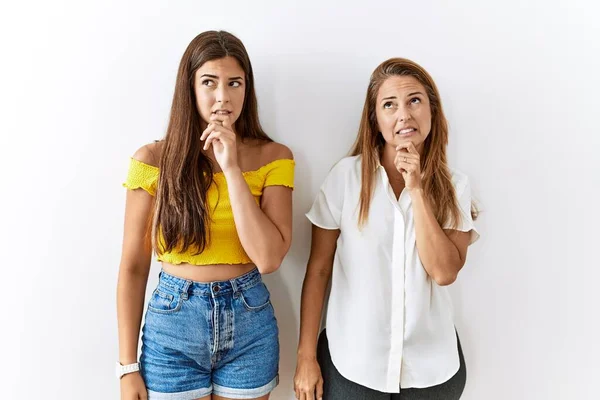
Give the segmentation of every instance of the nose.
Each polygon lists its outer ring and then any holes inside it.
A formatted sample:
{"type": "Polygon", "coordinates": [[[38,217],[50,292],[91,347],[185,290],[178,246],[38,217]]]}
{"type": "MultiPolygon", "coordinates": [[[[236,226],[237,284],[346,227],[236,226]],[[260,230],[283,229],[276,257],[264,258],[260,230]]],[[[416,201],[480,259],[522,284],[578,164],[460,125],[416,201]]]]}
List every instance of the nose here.
{"type": "Polygon", "coordinates": [[[228,89],[229,88],[225,85],[221,85],[216,91],[216,101],[223,104],[228,103],[230,100],[228,89]]]}
{"type": "Polygon", "coordinates": [[[399,107],[398,118],[399,122],[406,122],[411,119],[412,119],[412,117],[408,109],[401,107],[400,109],[399,107]]]}

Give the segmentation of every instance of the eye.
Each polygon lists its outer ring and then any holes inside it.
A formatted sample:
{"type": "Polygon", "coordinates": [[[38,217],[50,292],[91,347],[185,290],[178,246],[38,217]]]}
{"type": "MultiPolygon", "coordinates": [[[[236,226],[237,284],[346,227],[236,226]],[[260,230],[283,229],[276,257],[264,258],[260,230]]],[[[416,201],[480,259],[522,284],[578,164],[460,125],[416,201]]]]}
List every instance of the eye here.
{"type": "Polygon", "coordinates": [[[421,99],[417,97],[415,97],[410,100],[411,105],[412,104],[419,104],[421,103],[421,99]]]}
{"type": "Polygon", "coordinates": [[[202,85],[209,86],[209,87],[214,85],[214,82],[212,80],[208,79],[207,79],[203,81],[202,80],[202,85]]]}
{"type": "Polygon", "coordinates": [[[393,107],[393,103],[389,101],[383,104],[383,108],[386,109],[391,109],[393,107]]]}
{"type": "Polygon", "coordinates": [[[230,86],[233,87],[241,87],[241,85],[242,85],[240,81],[232,81],[231,83],[230,81],[230,86]]]}

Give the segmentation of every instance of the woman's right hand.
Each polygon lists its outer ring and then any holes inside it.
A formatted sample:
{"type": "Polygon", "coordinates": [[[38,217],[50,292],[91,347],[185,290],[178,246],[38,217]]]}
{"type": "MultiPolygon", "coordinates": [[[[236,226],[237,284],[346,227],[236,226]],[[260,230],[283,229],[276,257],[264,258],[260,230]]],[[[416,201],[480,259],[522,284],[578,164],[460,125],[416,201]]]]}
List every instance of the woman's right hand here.
{"type": "Polygon", "coordinates": [[[147,390],[144,382],[139,372],[135,372],[127,374],[122,377],[120,382],[121,396],[121,400],[148,400],[147,390]]]}
{"type": "Polygon", "coordinates": [[[315,357],[310,357],[306,358],[298,357],[297,366],[294,379],[294,390],[296,394],[296,398],[300,400],[321,400],[323,395],[323,381],[320,367],[315,357]]]}

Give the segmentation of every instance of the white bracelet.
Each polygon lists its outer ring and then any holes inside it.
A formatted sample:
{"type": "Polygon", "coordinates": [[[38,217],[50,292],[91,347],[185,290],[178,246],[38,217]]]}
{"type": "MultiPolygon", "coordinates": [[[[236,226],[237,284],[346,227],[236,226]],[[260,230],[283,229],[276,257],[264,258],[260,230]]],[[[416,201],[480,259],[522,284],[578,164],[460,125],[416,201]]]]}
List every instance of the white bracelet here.
{"type": "Polygon", "coordinates": [[[116,364],[116,375],[119,379],[123,376],[127,374],[139,371],[140,367],[140,366],[139,362],[133,363],[134,364],[123,365],[118,362],[116,364]]]}

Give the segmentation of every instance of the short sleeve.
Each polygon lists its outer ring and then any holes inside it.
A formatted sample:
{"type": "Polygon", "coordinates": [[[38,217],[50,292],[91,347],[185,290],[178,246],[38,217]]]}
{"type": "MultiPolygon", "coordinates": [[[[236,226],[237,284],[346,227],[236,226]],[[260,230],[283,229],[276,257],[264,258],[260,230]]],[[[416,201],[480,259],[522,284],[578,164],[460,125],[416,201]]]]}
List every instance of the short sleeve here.
{"type": "Polygon", "coordinates": [[[334,230],[340,228],[345,186],[345,177],[339,162],[330,172],[321,186],[317,194],[315,201],[306,216],[314,225],[324,229],[334,230]]]}
{"type": "Polygon", "coordinates": [[[295,161],[291,159],[279,159],[265,166],[266,171],[264,187],[271,186],[285,186],[294,189],[294,177],[295,161]]]}
{"type": "Polygon", "coordinates": [[[131,157],[128,174],[126,180],[123,184],[124,187],[132,190],[140,188],[144,190],[154,197],[156,193],[157,184],[159,173],[159,168],[146,164],[131,157]]]}
{"type": "Polygon", "coordinates": [[[480,236],[472,218],[471,211],[471,207],[472,201],[470,181],[469,181],[468,177],[463,175],[455,185],[455,186],[461,219],[455,228],[453,228],[451,223],[447,223],[444,227],[446,229],[455,229],[464,232],[471,232],[471,236],[469,244],[472,244],[478,240],[480,236]]]}

